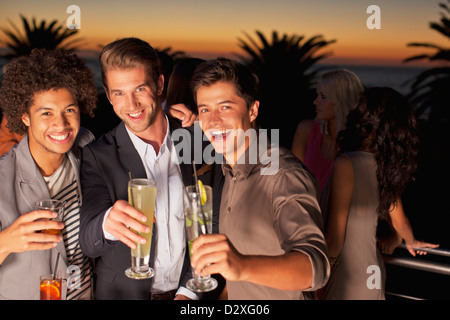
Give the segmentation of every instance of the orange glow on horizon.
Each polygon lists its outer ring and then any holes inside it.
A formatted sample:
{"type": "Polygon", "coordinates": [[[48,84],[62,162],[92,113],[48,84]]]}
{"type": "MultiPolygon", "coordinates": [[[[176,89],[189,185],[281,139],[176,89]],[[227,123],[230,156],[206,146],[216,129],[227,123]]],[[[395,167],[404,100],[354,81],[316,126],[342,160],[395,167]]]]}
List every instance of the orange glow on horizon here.
{"type": "MultiPolygon", "coordinates": [[[[320,61],[321,63],[332,64],[352,64],[393,65],[416,66],[425,66],[430,64],[427,60],[405,63],[401,62],[405,59],[418,54],[432,53],[424,48],[414,48],[400,45],[392,46],[388,45],[382,46],[370,44],[371,42],[346,45],[339,41],[322,49],[316,54],[322,54],[327,52],[332,53],[327,58],[320,61]]],[[[205,59],[212,59],[216,57],[223,56],[230,58],[237,58],[237,55],[248,56],[238,45],[237,36],[235,41],[203,40],[197,40],[171,39],[151,37],[140,37],[144,40],[147,41],[154,47],[160,49],[170,47],[172,52],[181,51],[192,57],[197,57],[205,59]]],[[[100,51],[103,46],[121,37],[106,37],[99,35],[91,35],[87,37],[80,33],[80,37],[84,40],[80,48],[83,55],[90,56],[94,56],[100,51]]],[[[5,39],[0,34],[0,41],[5,39]]]]}
{"type": "MultiPolygon", "coordinates": [[[[296,34],[305,36],[305,41],[315,35],[322,35],[325,40],[334,40],[338,41],[322,49],[316,54],[333,53],[321,62],[342,61],[349,63],[377,63],[402,64],[403,60],[414,55],[434,52],[424,48],[411,48],[406,45],[412,41],[442,44],[447,40],[429,28],[429,21],[438,21],[439,15],[438,0],[418,0],[413,5],[401,0],[379,3],[381,10],[381,30],[369,30],[366,25],[368,4],[351,0],[333,1],[329,0],[313,1],[282,1],[277,3],[254,0],[228,4],[203,0],[196,0],[191,3],[181,2],[148,3],[144,1],[131,0],[127,4],[97,1],[78,0],[81,13],[81,29],[77,36],[83,40],[81,49],[99,50],[108,43],[122,37],[135,36],[147,41],[154,47],[161,49],[169,47],[174,51],[182,51],[191,56],[210,58],[221,56],[234,57],[247,54],[238,46],[238,38],[247,41],[244,32],[249,34],[252,39],[259,43],[255,30],[261,31],[270,42],[273,30],[277,31],[279,36],[296,34]]],[[[50,4],[50,0],[39,3],[29,0],[11,1],[2,4],[0,15],[0,27],[10,28],[10,20],[21,30],[20,13],[29,19],[36,17],[38,21],[56,19],[63,22],[70,15],[66,12],[67,4],[62,2],[50,4]]],[[[0,46],[5,45],[1,41],[6,39],[5,34],[0,31],[0,46]]]]}

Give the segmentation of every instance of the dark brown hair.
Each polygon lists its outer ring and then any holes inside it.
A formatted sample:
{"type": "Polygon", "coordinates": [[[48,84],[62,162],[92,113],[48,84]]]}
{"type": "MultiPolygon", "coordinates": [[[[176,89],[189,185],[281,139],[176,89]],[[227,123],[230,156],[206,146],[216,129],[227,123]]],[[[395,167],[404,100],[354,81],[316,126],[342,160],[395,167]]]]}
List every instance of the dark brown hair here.
{"type": "Polygon", "coordinates": [[[196,103],[196,96],[198,89],[204,86],[210,86],[221,81],[229,82],[235,85],[238,95],[245,100],[248,108],[250,108],[257,99],[258,101],[258,88],[259,82],[257,76],[247,67],[235,61],[224,58],[219,58],[214,60],[208,61],[201,64],[197,67],[191,82],[191,87],[193,91],[193,96],[196,103]]]}
{"type": "Polygon", "coordinates": [[[407,183],[412,180],[417,167],[417,159],[419,148],[419,142],[416,119],[413,110],[405,97],[393,89],[384,87],[366,89],[359,104],[348,115],[345,130],[341,131],[338,137],[338,144],[341,153],[367,149],[375,154],[377,165],[377,176],[379,195],[379,203],[378,212],[382,217],[389,212],[392,204],[396,204],[396,200],[402,195],[406,188],[407,183]]]}

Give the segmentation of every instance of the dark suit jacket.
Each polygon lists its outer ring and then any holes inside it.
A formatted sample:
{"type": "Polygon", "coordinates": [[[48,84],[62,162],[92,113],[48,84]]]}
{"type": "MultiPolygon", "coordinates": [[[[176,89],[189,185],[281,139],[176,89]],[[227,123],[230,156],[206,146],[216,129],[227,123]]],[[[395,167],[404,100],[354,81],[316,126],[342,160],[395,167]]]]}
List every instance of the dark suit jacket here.
{"type": "MultiPolygon", "coordinates": [[[[95,299],[148,299],[152,280],[136,280],[127,278],[124,274],[125,269],[131,265],[130,248],[119,241],[111,241],[104,238],[102,225],[105,212],[119,199],[127,200],[127,187],[130,171],[133,178],[146,178],[146,173],[140,157],[126,131],[125,125],[122,121],[118,126],[83,149],[81,179],[82,183],[83,201],[80,216],[80,245],[85,254],[95,259],[95,299]]],[[[209,185],[213,188],[213,199],[214,203],[213,214],[216,232],[218,228],[220,201],[223,182],[223,176],[220,165],[214,164],[206,168],[210,170],[199,176],[204,184],[209,185]]],[[[180,167],[184,185],[195,185],[192,165],[190,163],[181,163],[180,167]]],[[[184,284],[191,276],[189,269],[189,255],[187,249],[182,273],[180,277],[180,286],[184,284]]],[[[179,127],[178,122],[169,119],[171,132],[179,127]]],[[[201,173],[206,165],[196,163],[197,170],[201,173]]],[[[193,131],[191,127],[186,133],[193,135],[193,131]]]]}

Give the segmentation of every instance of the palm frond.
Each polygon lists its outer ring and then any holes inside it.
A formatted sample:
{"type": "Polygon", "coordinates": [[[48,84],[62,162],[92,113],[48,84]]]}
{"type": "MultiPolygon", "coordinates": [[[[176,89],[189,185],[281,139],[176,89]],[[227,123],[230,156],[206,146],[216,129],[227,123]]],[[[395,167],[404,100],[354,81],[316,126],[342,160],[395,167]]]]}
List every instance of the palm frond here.
{"type": "Polygon", "coordinates": [[[54,49],[59,48],[67,50],[77,49],[83,39],[79,38],[73,39],[74,36],[77,35],[79,30],[75,29],[68,29],[64,23],[58,23],[57,19],[49,22],[45,20],[37,21],[35,17],[30,20],[20,14],[20,19],[22,23],[23,34],[12,21],[9,20],[10,28],[0,27],[0,29],[6,36],[7,40],[3,41],[12,52],[13,53],[3,56],[7,58],[11,58],[30,53],[33,48],[41,48],[54,49]]]}
{"type": "Polygon", "coordinates": [[[422,43],[415,42],[411,43],[408,43],[407,46],[410,47],[420,47],[431,48],[439,50],[440,50],[444,49],[440,46],[432,43],[422,43]]]}
{"type": "MultiPolygon", "coordinates": [[[[417,115],[423,117],[427,115],[428,121],[438,121],[432,125],[440,126],[449,121],[448,116],[448,112],[444,112],[441,108],[449,108],[441,103],[442,100],[446,101],[450,80],[450,47],[432,43],[414,42],[407,45],[410,47],[420,47],[434,50],[433,53],[415,55],[404,59],[404,62],[416,61],[425,59],[431,62],[439,61],[443,66],[429,68],[416,76],[411,85],[411,91],[408,96],[414,105],[417,115]],[[436,114],[440,114],[440,117],[432,117],[436,114]]],[[[432,22],[428,25],[432,30],[436,31],[448,40],[450,37],[450,20],[448,16],[450,13],[449,7],[444,3],[438,4],[445,12],[441,14],[441,18],[439,22],[432,22]]]]}
{"type": "Polygon", "coordinates": [[[268,129],[272,128],[280,129],[280,144],[290,148],[293,135],[297,124],[303,119],[314,117],[314,108],[312,103],[314,94],[313,88],[317,77],[318,68],[312,68],[321,60],[329,56],[331,52],[324,53],[319,51],[328,46],[336,40],[327,41],[320,34],[307,38],[303,35],[280,33],[273,30],[268,38],[263,32],[256,30],[253,37],[243,31],[244,37],[238,37],[238,45],[244,53],[235,55],[245,64],[249,66],[260,79],[261,96],[260,98],[262,111],[258,117],[261,126],[268,129]],[[296,113],[300,113],[298,117],[285,117],[286,112],[280,112],[281,108],[296,108],[296,113]]]}
{"type": "Polygon", "coordinates": [[[441,24],[435,23],[430,23],[430,28],[435,30],[442,34],[443,36],[448,37],[450,36],[450,21],[446,19],[442,19],[441,22],[441,24]]]}

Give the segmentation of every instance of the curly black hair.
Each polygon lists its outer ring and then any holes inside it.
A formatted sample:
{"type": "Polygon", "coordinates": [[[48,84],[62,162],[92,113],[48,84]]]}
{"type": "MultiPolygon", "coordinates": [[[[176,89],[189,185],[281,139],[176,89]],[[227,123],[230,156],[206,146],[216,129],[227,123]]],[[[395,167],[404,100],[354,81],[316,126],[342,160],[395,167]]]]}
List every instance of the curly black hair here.
{"type": "Polygon", "coordinates": [[[33,104],[35,94],[53,89],[60,89],[65,88],[77,99],[81,113],[87,114],[92,117],[97,104],[97,90],[93,82],[92,72],[76,54],[70,51],[61,50],[33,49],[30,55],[20,57],[13,60],[8,64],[5,72],[0,90],[0,108],[7,120],[9,131],[22,135],[27,132],[27,128],[22,121],[22,115],[29,112],[30,108],[33,104]]]}
{"type": "Polygon", "coordinates": [[[417,158],[419,150],[419,138],[417,132],[417,122],[413,111],[408,101],[403,95],[391,88],[384,87],[366,88],[357,107],[351,111],[347,117],[346,129],[339,133],[337,142],[340,153],[362,150],[366,150],[375,153],[377,165],[377,176],[379,196],[379,205],[377,211],[381,217],[385,217],[391,207],[404,192],[408,183],[414,179],[414,174],[417,168],[417,158]]]}

